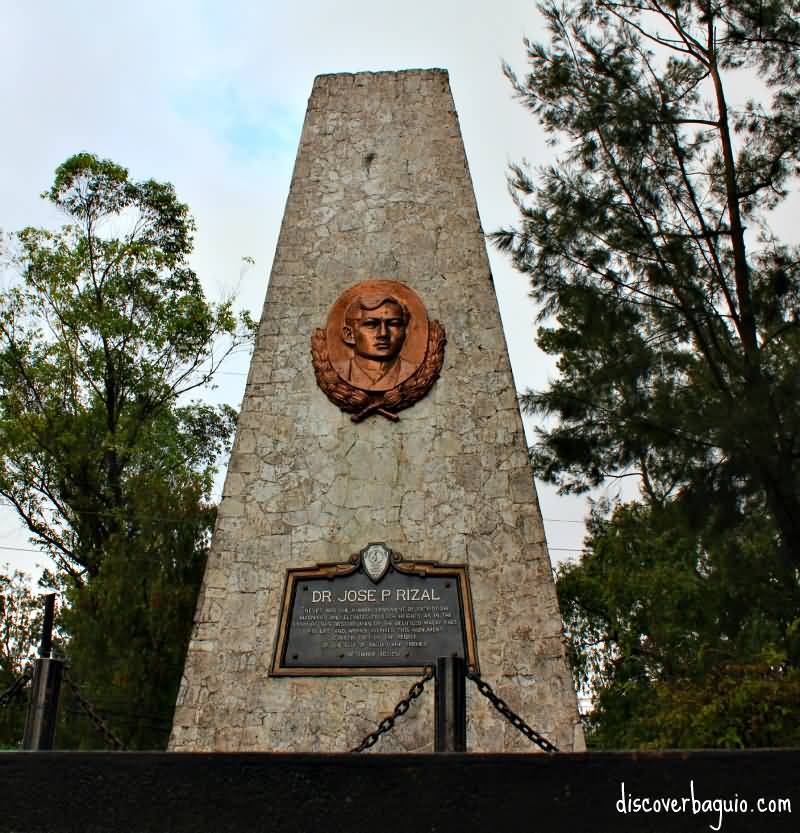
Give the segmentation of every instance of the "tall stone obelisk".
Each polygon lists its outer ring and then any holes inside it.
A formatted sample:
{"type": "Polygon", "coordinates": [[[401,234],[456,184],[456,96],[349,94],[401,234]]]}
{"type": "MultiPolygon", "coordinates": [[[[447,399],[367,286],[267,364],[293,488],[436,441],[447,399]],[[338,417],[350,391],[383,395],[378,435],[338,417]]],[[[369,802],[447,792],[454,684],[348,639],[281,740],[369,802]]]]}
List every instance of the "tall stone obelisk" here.
{"type": "MultiPolygon", "coordinates": [[[[545,538],[483,236],[447,75],[442,69],[318,76],[311,94],[289,194],[175,714],[171,746],[175,750],[340,752],[351,748],[391,710],[413,681],[409,676],[270,676],[286,569],[346,560],[371,542],[383,542],[406,559],[468,564],[481,674],[516,711],[564,752],[582,748],[575,694],[565,658],[560,619],[545,538]],[[340,296],[359,283],[377,281],[381,287],[397,281],[417,294],[432,321],[440,322],[448,340],[438,380],[395,421],[378,412],[356,422],[323,391],[315,376],[310,343],[340,296]]],[[[468,685],[468,750],[488,752],[536,750],[468,685]]],[[[432,692],[428,689],[378,745],[378,752],[432,750],[432,692]]],[[[401,302],[382,307],[402,320],[401,302]]]]}

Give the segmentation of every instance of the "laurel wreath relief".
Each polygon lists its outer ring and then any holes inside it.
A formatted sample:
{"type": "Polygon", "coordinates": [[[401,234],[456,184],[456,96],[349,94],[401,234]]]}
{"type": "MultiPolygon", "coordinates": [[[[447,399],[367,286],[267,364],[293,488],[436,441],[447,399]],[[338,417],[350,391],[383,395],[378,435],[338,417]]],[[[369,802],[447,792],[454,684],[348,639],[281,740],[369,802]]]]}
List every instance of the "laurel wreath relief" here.
{"type": "Polygon", "coordinates": [[[330,361],[327,343],[326,330],[321,328],[316,329],[311,340],[312,359],[317,383],[330,400],[342,410],[351,414],[352,422],[359,422],[373,414],[380,414],[393,421],[400,419],[395,413],[411,406],[426,394],[439,376],[443,363],[446,340],[444,328],[437,320],[429,321],[427,346],[424,359],[412,375],[398,386],[384,392],[370,392],[355,387],[339,376],[330,361]]]}

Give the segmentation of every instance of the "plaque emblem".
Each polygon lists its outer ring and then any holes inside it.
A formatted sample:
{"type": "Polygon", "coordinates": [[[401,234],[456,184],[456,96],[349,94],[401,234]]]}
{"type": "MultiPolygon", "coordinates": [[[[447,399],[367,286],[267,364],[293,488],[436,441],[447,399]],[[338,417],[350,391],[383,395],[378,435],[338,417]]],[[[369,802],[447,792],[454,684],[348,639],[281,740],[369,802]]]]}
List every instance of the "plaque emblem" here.
{"type": "Polygon", "coordinates": [[[444,328],[438,321],[429,321],[424,304],[415,291],[401,282],[386,280],[370,280],[355,285],[340,295],[331,308],[326,327],[317,329],[312,337],[312,360],[318,385],[332,402],[358,422],[373,414],[380,414],[393,421],[398,420],[397,412],[412,405],[426,395],[438,377],[442,367],[446,340],[444,328]]]}
{"type": "Polygon", "coordinates": [[[389,567],[391,554],[389,549],[382,543],[369,544],[360,554],[362,565],[365,572],[374,583],[378,583],[386,573],[389,567]]]}

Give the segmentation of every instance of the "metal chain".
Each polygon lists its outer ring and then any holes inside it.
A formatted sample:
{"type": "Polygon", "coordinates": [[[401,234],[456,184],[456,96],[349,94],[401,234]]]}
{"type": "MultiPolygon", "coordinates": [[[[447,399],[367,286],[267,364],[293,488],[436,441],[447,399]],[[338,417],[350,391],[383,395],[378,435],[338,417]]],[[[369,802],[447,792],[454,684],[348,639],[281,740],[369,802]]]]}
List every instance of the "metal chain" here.
{"type": "Polygon", "coordinates": [[[412,701],[420,696],[423,692],[425,684],[434,677],[434,667],[428,667],[422,678],[411,686],[406,697],[400,700],[394,709],[392,714],[381,720],[376,729],[364,737],[360,744],[350,750],[349,753],[359,753],[373,746],[379,740],[380,736],[393,728],[397,718],[405,714],[409,709],[412,701]]]}
{"type": "Polygon", "coordinates": [[[482,679],[477,672],[468,672],[466,677],[475,683],[479,691],[488,699],[498,712],[502,715],[516,728],[530,740],[546,752],[559,752],[558,748],[543,736],[532,728],[508,706],[506,702],[495,693],[490,685],[482,679]]]}
{"type": "Polygon", "coordinates": [[[121,739],[110,729],[94,708],[92,704],[83,696],[77,684],[71,677],[69,673],[68,667],[64,667],[64,679],[67,683],[80,706],[109,744],[116,750],[125,750],[125,746],[121,739]]]}
{"type": "Polygon", "coordinates": [[[8,689],[0,695],[0,707],[7,707],[15,700],[31,680],[33,675],[33,671],[32,666],[28,665],[23,671],[22,675],[16,679],[8,689]]]}

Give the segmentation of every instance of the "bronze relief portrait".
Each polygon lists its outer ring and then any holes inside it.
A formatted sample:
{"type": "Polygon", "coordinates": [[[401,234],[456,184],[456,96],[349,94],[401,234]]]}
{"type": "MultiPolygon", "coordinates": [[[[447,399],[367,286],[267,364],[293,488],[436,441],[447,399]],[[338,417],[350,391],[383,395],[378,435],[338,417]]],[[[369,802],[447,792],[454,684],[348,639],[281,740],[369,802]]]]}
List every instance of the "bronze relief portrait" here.
{"type": "Polygon", "coordinates": [[[444,329],[438,321],[429,321],[423,302],[414,290],[402,283],[388,280],[369,280],[355,285],[341,294],[331,307],[325,329],[316,329],[312,339],[312,357],[318,384],[332,402],[353,416],[353,421],[359,421],[372,414],[380,414],[392,420],[397,420],[396,412],[413,404],[426,394],[438,376],[443,362],[445,338],[444,329]]]}

